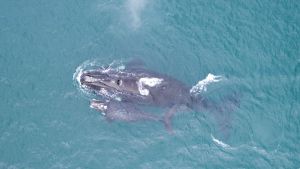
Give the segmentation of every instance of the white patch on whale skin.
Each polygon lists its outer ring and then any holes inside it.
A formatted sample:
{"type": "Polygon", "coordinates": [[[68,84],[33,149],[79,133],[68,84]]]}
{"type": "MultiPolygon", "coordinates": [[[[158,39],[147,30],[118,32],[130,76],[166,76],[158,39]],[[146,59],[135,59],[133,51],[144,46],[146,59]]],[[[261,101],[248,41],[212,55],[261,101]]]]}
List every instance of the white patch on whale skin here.
{"type": "Polygon", "coordinates": [[[107,105],[106,105],[102,103],[98,103],[94,101],[98,101],[94,99],[93,99],[90,105],[90,108],[98,109],[102,111],[101,113],[104,117],[106,114],[105,112],[102,112],[107,110],[107,105]]]}
{"type": "Polygon", "coordinates": [[[118,101],[122,101],[122,98],[120,97],[115,97],[115,100],[118,101]]]}
{"type": "Polygon", "coordinates": [[[149,95],[149,90],[145,88],[145,85],[151,87],[153,87],[160,84],[163,80],[164,79],[156,78],[152,78],[147,77],[143,78],[140,78],[138,82],[137,81],[138,89],[141,95],[145,95],[145,96],[149,95]]]}
{"type": "Polygon", "coordinates": [[[193,94],[198,94],[204,91],[207,91],[207,86],[212,83],[216,82],[220,82],[218,81],[222,80],[222,76],[216,76],[210,73],[209,73],[206,78],[200,81],[194,86],[190,89],[190,93],[193,94]]]}
{"type": "Polygon", "coordinates": [[[92,77],[86,76],[85,76],[84,79],[86,82],[96,82],[98,80],[92,77]]]}
{"type": "Polygon", "coordinates": [[[90,108],[93,108],[98,109],[103,111],[107,109],[107,106],[105,105],[92,102],[90,106],[90,108]]]}

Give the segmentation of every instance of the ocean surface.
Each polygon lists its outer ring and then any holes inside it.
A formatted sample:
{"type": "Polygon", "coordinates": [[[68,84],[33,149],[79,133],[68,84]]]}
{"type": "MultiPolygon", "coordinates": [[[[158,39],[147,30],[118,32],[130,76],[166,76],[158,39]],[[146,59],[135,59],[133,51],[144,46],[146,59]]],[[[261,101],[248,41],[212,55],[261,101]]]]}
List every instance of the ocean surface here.
{"type": "Polygon", "coordinates": [[[69,169],[173,168],[300,168],[300,2],[296,0],[234,0],[230,1],[218,0],[86,0],[0,0],[0,169],[69,169]],[[202,92],[202,96],[214,99],[228,95],[231,91],[239,95],[239,106],[229,113],[230,127],[225,136],[209,113],[201,112],[186,112],[177,114],[173,119],[174,135],[168,134],[161,123],[146,121],[132,123],[122,122],[109,122],[98,112],[89,107],[89,99],[79,90],[74,81],[73,76],[78,66],[89,60],[97,60],[101,64],[138,57],[143,60],[149,69],[174,77],[191,87],[210,73],[223,77],[221,81],[207,86],[207,90],[202,92]]]}

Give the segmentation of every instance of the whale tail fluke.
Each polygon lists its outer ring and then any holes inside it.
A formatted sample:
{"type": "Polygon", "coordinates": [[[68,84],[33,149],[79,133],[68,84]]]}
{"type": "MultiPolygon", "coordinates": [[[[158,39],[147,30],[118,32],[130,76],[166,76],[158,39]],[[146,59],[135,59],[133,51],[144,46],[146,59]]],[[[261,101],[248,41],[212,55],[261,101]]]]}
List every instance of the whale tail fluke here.
{"type": "MultiPolygon", "coordinates": [[[[222,76],[216,75],[209,73],[206,78],[205,78],[201,80],[195,85],[190,89],[191,99],[192,97],[192,103],[188,106],[191,108],[195,111],[200,112],[209,112],[209,116],[211,116],[213,121],[216,123],[218,130],[219,131],[226,137],[228,136],[230,132],[229,133],[232,123],[232,114],[236,111],[238,107],[240,107],[241,94],[235,91],[225,96],[222,96],[219,100],[219,97],[215,97],[209,98],[205,97],[207,90],[208,86],[212,85],[211,84],[226,80],[226,78],[222,76]]],[[[226,91],[227,93],[230,91],[226,91]]]]}
{"type": "Polygon", "coordinates": [[[217,125],[217,131],[220,132],[220,133],[224,139],[226,139],[230,136],[230,132],[232,127],[232,120],[233,114],[240,106],[240,101],[241,95],[237,93],[233,93],[233,94],[227,96],[222,99],[219,104],[215,106],[215,108],[211,110],[211,112],[215,121],[217,125]]]}
{"type": "Polygon", "coordinates": [[[233,92],[233,93],[223,97],[219,100],[217,101],[210,99],[201,97],[195,98],[193,100],[191,107],[194,111],[207,113],[207,116],[212,119],[211,120],[215,122],[217,131],[221,134],[223,138],[228,138],[230,134],[230,130],[232,126],[232,120],[233,114],[240,106],[241,94],[237,93],[238,92],[233,92]]]}

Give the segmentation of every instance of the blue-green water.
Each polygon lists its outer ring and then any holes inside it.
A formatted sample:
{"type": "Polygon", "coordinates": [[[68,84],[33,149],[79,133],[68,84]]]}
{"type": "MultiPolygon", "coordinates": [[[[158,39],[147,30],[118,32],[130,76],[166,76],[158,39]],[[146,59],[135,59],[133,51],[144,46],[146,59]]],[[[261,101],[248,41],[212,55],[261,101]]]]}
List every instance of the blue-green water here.
{"type": "Polygon", "coordinates": [[[253,1],[191,0],[187,1],[119,0],[115,1],[107,0],[68,0],[54,1],[32,0],[0,0],[0,7],[0,168],[79,168],[83,169],[116,168],[300,168],[300,4],[298,0],[253,1]],[[178,115],[173,119],[175,134],[170,136],[161,124],[152,122],[125,123],[121,122],[108,122],[97,112],[89,108],[89,102],[75,86],[72,77],[78,65],[89,59],[99,59],[107,62],[134,57],[142,58],[151,69],[176,77],[191,86],[210,73],[221,75],[227,79],[209,88],[206,95],[210,93],[221,95],[228,89],[238,91],[241,95],[240,107],[232,113],[230,135],[225,139],[218,138],[219,134],[210,120],[201,113],[186,113],[178,115]]]}

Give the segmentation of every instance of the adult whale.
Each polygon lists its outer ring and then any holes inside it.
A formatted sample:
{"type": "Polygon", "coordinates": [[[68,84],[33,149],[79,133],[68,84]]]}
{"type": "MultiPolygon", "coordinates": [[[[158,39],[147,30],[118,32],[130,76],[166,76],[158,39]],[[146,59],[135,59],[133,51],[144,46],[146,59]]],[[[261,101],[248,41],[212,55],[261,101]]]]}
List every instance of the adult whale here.
{"type": "MultiPolygon", "coordinates": [[[[101,67],[81,71],[77,76],[77,80],[80,86],[86,91],[91,92],[100,97],[91,100],[90,107],[102,112],[108,120],[136,121],[141,120],[151,120],[163,122],[167,130],[172,134],[171,120],[172,116],[178,111],[184,109],[190,109],[196,111],[213,110],[222,111],[222,108],[213,102],[193,93],[194,87],[192,90],[184,83],[172,77],[149,70],[147,70],[141,61],[131,61],[121,68],[101,67]],[[169,109],[162,117],[148,112],[143,111],[142,106],[152,106],[165,108],[169,109]]],[[[233,101],[233,103],[237,103],[237,101],[233,101]]]]}

